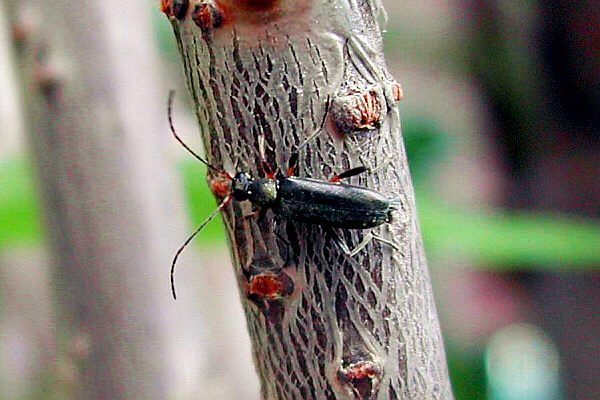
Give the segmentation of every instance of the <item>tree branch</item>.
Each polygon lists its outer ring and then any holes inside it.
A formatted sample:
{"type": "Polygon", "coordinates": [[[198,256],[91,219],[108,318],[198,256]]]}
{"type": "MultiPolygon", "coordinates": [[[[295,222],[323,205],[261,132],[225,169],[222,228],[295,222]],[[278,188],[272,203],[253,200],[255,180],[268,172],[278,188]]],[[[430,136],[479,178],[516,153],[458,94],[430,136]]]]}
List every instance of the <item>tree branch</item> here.
{"type": "MultiPolygon", "coordinates": [[[[182,57],[186,79],[194,103],[209,162],[231,174],[242,170],[256,177],[261,176],[257,137],[265,136],[267,162],[285,173],[292,151],[308,139],[301,153],[297,175],[327,181],[333,174],[365,164],[371,172],[351,179],[353,184],[365,186],[399,200],[400,207],[394,222],[369,230],[330,229],[275,218],[270,211],[263,220],[246,216],[253,212],[250,202],[234,202],[223,211],[253,346],[264,399],[452,399],[443,346],[417,222],[414,197],[400,131],[398,111],[393,104],[403,96],[399,85],[395,84],[385,68],[378,20],[383,12],[378,0],[264,0],[244,1],[222,0],[201,2],[163,1],[163,10],[170,17],[182,57]],[[368,241],[363,249],[351,257],[344,254],[340,241],[353,250],[372,233],[381,239],[368,241]]],[[[219,178],[209,173],[209,182],[219,178]]]]}

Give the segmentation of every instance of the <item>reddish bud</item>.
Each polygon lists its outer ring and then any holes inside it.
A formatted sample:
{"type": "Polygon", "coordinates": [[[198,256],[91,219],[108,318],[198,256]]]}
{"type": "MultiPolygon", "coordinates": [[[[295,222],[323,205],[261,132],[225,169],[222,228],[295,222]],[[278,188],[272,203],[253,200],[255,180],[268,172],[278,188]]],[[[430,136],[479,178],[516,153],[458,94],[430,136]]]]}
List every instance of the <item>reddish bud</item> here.
{"type": "Polygon", "coordinates": [[[195,23],[203,32],[207,32],[214,28],[218,28],[223,24],[224,20],[224,14],[222,10],[216,7],[210,3],[203,3],[201,4],[196,4],[192,13],[191,18],[195,23]]]}
{"type": "Polygon", "coordinates": [[[189,6],[189,0],[160,0],[160,10],[164,13],[170,18],[174,17],[181,21],[186,17],[189,6]]]}
{"type": "Polygon", "coordinates": [[[270,273],[261,273],[263,274],[258,274],[251,277],[248,282],[247,293],[249,296],[254,295],[262,299],[273,299],[281,297],[283,285],[278,275],[270,273]]]}
{"type": "Polygon", "coordinates": [[[392,91],[394,98],[395,101],[398,102],[402,100],[404,96],[403,88],[402,87],[399,83],[395,82],[393,82],[392,85],[392,91]]]}
{"type": "Polygon", "coordinates": [[[179,20],[181,20],[185,19],[189,6],[189,0],[171,0],[171,7],[172,15],[179,20]]]}
{"type": "Polygon", "coordinates": [[[219,175],[209,179],[209,183],[211,190],[215,196],[219,198],[223,198],[227,196],[230,192],[231,188],[231,179],[224,175],[219,175]]]}
{"type": "Polygon", "coordinates": [[[371,398],[373,392],[377,390],[382,372],[380,365],[372,361],[365,361],[356,362],[349,365],[345,368],[340,369],[338,376],[341,382],[348,384],[352,387],[353,392],[360,398],[371,398]]]}
{"type": "Polygon", "coordinates": [[[165,13],[168,17],[171,17],[170,3],[169,0],[161,0],[160,3],[160,8],[161,12],[165,13]]]}
{"type": "Polygon", "coordinates": [[[368,91],[359,92],[344,96],[340,96],[334,99],[332,103],[330,113],[339,133],[344,134],[359,130],[369,130],[376,129],[380,123],[382,107],[380,98],[373,89],[368,91]]]}

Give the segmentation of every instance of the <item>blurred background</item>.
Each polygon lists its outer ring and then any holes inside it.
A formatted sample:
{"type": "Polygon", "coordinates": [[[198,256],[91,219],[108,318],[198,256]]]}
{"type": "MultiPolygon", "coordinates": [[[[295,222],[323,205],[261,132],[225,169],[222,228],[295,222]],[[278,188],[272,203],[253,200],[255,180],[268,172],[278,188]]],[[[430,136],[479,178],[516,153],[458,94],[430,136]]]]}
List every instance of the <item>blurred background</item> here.
{"type": "MultiPolygon", "coordinates": [[[[418,210],[444,335],[453,388],[457,399],[529,400],[598,399],[600,391],[600,131],[600,1],[413,1],[384,0],[389,19],[384,34],[389,70],[404,87],[405,97],[400,106],[404,137],[417,196],[418,210]]],[[[125,14],[134,28],[125,35],[113,29],[132,52],[144,66],[128,76],[128,83],[145,78],[153,88],[142,103],[127,104],[140,119],[157,122],[150,127],[141,122],[130,130],[147,127],[128,139],[132,157],[150,143],[152,155],[140,160],[141,180],[166,189],[153,203],[161,217],[150,234],[151,247],[161,249],[145,271],[155,302],[150,312],[160,323],[165,399],[258,399],[258,383],[251,364],[250,347],[221,222],[217,219],[200,234],[181,260],[176,278],[181,299],[174,303],[169,295],[168,270],[173,253],[193,228],[216,206],[205,182],[205,170],[172,141],[166,123],[166,100],[169,87],[179,89],[174,116],[178,130],[195,149],[201,145],[194,117],[188,103],[179,58],[170,26],[155,1],[143,0],[125,14]]],[[[78,380],[76,361],[86,353],[86,335],[61,337],[64,315],[55,311],[56,274],[48,268],[52,262],[38,189],[39,185],[28,126],[15,43],[23,23],[4,4],[0,11],[0,342],[0,399],[71,398],[78,380]]]]}

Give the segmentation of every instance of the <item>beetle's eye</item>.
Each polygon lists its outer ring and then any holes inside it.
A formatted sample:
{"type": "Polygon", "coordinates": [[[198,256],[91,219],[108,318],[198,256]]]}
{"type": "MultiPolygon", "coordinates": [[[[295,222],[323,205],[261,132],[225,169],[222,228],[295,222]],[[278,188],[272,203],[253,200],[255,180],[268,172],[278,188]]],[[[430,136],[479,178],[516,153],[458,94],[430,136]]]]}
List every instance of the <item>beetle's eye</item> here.
{"type": "Polygon", "coordinates": [[[244,173],[238,173],[234,178],[233,183],[232,181],[233,197],[238,201],[242,201],[248,199],[248,191],[249,181],[248,176],[244,173]]]}

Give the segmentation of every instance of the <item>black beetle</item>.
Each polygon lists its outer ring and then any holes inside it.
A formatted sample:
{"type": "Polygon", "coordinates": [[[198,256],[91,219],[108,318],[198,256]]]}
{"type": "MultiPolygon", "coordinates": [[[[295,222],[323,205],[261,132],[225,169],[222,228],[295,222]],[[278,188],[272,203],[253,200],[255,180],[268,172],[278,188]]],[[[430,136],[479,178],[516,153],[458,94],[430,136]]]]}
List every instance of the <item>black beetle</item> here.
{"type": "MultiPolygon", "coordinates": [[[[341,184],[291,176],[273,178],[253,179],[247,174],[242,172],[235,175],[232,182],[232,198],[237,201],[249,200],[253,204],[261,207],[261,212],[271,209],[278,218],[313,224],[317,224],[334,228],[359,229],[371,228],[390,221],[392,211],[396,209],[395,203],[379,193],[364,187],[341,184]]],[[[363,167],[358,167],[335,177],[340,178],[354,176],[367,170],[363,167]]]]}
{"type": "MultiPolygon", "coordinates": [[[[391,221],[393,212],[398,208],[397,200],[389,199],[380,193],[365,187],[336,183],[341,179],[348,178],[366,172],[367,168],[363,166],[353,168],[335,176],[328,182],[293,176],[298,164],[298,149],[290,158],[287,175],[275,174],[264,158],[264,136],[259,136],[259,155],[265,178],[255,179],[245,172],[238,172],[233,176],[213,166],[187,146],[174,130],[172,119],[172,103],[175,91],[170,91],[168,106],[168,116],[170,128],[176,140],[198,160],[230,181],[230,185],[226,190],[223,201],[184,243],[175,254],[171,269],[171,282],[173,295],[176,299],[174,284],[174,268],[179,255],[187,245],[219,211],[226,207],[232,201],[249,201],[260,208],[260,220],[270,208],[277,218],[333,228],[360,229],[372,228],[391,221]]],[[[343,244],[345,253],[356,254],[356,250],[350,253],[343,244]]],[[[381,240],[393,246],[389,241],[381,240]]]]}

